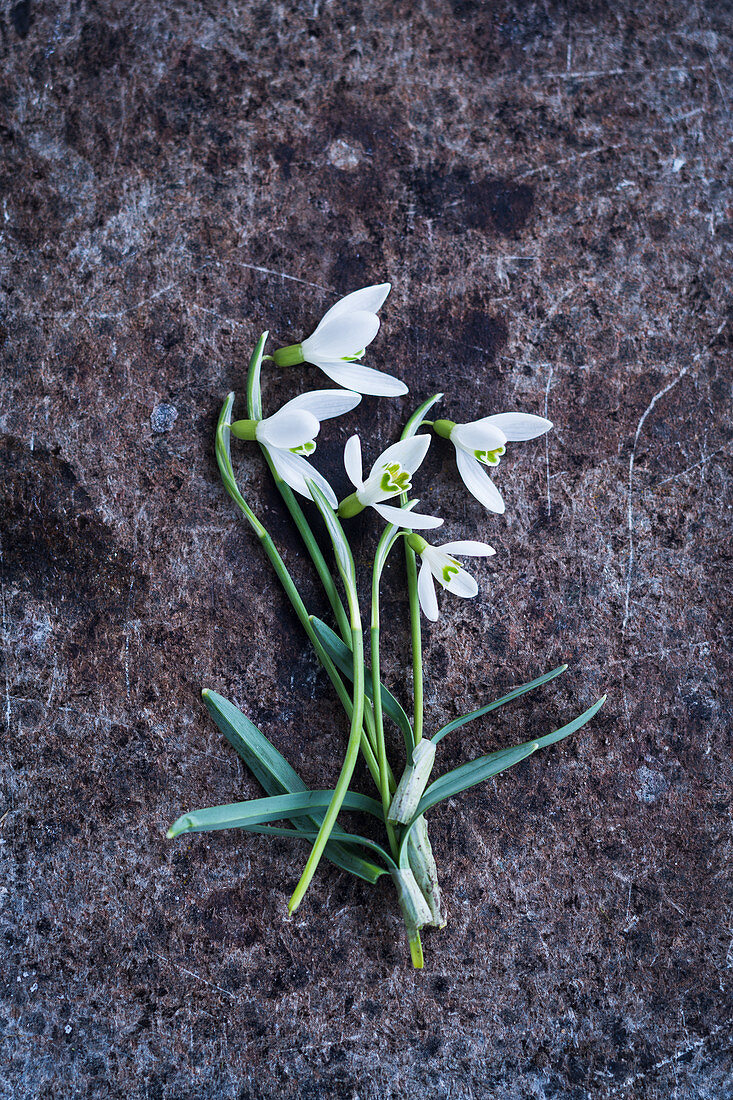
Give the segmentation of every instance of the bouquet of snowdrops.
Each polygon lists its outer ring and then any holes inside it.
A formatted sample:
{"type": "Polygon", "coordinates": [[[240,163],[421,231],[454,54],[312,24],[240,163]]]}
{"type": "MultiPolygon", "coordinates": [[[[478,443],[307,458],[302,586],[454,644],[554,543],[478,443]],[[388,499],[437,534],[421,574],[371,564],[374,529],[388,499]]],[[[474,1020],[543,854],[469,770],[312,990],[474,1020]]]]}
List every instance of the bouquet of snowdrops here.
{"type": "Polygon", "coordinates": [[[252,353],[246,385],[247,417],[232,421],[234,392],[224,402],[216,432],[216,455],[224,485],[250,525],[272,565],[344,709],[348,735],[339,777],[333,790],[309,790],[296,771],[243,713],[214,691],[203,691],[204,701],[214,721],[264,789],[267,797],[185,813],[168,831],[168,836],[229,828],[310,842],[310,852],[288,905],[291,913],[300,905],[322,857],[371,884],[390,874],[403,915],[413,966],[423,967],[421,928],[446,924],[426,816],[435,805],[505,770],[536,751],[573,733],[595,716],[606,696],[562,728],[517,746],[494,752],[432,778],[439,744],[446,735],[561,675],[564,664],[428,735],[423,723],[422,615],[434,622],[440,614],[436,586],[464,599],[477,595],[477,583],[457,559],[495,554],[491,545],[475,541],[429,542],[424,533],[440,528],[444,519],[423,514],[410,496],[412,481],[431,446],[431,432],[451,442],[464,486],[491,512],[504,513],[505,502],[486,470],[499,464],[508,444],[538,437],[553,427],[547,419],[518,412],[506,412],[459,424],[449,419],[427,419],[444,395],[430,396],[408,419],[400,438],[375,459],[365,477],[360,438],[354,434],[345,445],[344,466],[355,491],[339,503],[330,483],[311,461],[322,421],[351,411],[365,395],[396,397],[408,392],[402,381],[360,363],[379,328],[378,312],[390,291],[389,283],[360,289],[335,303],[309,338],[265,356],[266,332],[252,353]],[[327,595],[333,618],[331,626],[310,614],[265,526],[248,505],[237,485],[231,459],[231,439],[257,442],[327,595]],[[380,681],[380,584],[387,557],[398,543],[403,547],[412,649],[412,705],[407,709],[380,681]],[[282,369],[310,362],[340,387],[299,394],[270,416],[263,415],[260,380],[263,361],[282,369]],[[383,527],[372,565],[368,665],[355,567],[348,536],[348,520],[368,508],[383,527]],[[312,502],[326,525],[341,591],[298,498],[312,502]],[[389,719],[404,738],[406,764],[400,769],[389,752],[384,720],[389,719]],[[357,833],[343,819],[355,813],[369,815],[380,824],[380,840],[357,833]],[[376,798],[350,789],[360,752],[374,784],[376,798]]]}

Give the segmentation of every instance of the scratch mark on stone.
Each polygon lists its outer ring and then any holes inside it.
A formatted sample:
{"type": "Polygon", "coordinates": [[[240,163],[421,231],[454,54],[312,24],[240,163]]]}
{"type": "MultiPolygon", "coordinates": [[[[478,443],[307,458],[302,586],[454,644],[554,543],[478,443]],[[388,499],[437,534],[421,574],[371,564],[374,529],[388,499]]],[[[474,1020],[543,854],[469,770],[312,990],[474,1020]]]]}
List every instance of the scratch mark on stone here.
{"type": "Polygon", "coordinates": [[[630,599],[634,560],[634,535],[633,490],[634,465],[637,446],[645,421],[659,401],[682,381],[682,380],[699,361],[728,323],[726,318],[720,325],[707,345],[692,358],[682,369],[674,379],[653,396],[637,425],[630,457],[627,496],[627,516],[629,549],[627,570],[624,615],[622,626],[622,634],[626,629],[630,612],[630,599]]]}
{"type": "Polygon", "coordinates": [[[552,163],[546,163],[514,177],[517,180],[522,180],[545,170],[552,170],[557,168],[601,153],[610,150],[616,150],[625,148],[625,145],[615,144],[600,146],[595,148],[560,160],[552,163]]]}
{"type": "Polygon", "coordinates": [[[198,974],[180,965],[175,963],[156,952],[153,952],[153,955],[165,963],[171,966],[181,972],[193,977],[198,980],[235,1000],[239,999],[238,995],[231,991],[225,989],[219,986],[198,974]]]}
{"type": "Polygon", "coordinates": [[[47,712],[49,708],[52,700],[57,678],[57,669],[55,665],[54,667],[50,687],[48,695],[45,706],[47,712]]]}
{"type": "Polygon", "coordinates": [[[692,66],[668,66],[655,69],[634,69],[618,68],[606,70],[566,71],[545,74],[548,80],[586,80],[614,76],[653,76],[673,73],[687,76],[690,72],[703,70],[707,67],[703,65],[696,65],[692,66]]]}
{"type": "Polygon", "coordinates": [[[673,1054],[657,1062],[648,1070],[637,1073],[630,1077],[609,1094],[614,1096],[629,1088],[637,1082],[643,1079],[648,1079],[649,1073],[671,1066],[675,1067],[678,1061],[693,1051],[699,1049],[723,1030],[724,1025],[718,1025],[711,1029],[708,1035],[696,1039],[683,1045],[673,1054]]]}
{"type": "Polygon", "coordinates": [[[333,288],[305,280],[299,277],[293,276],[286,273],[277,271],[260,266],[250,264],[240,261],[229,261],[242,268],[253,271],[292,281],[312,288],[334,293],[333,288]]]}
{"type": "Polygon", "coordinates": [[[654,489],[685,476],[688,473],[700,467],[705,468],[712,459],[719,454],[724,453],[729,453],[729,449],[725,445],[707,455],[704,455],[702,459],[681,471],[658,482],[649,488],[654,489]]]}

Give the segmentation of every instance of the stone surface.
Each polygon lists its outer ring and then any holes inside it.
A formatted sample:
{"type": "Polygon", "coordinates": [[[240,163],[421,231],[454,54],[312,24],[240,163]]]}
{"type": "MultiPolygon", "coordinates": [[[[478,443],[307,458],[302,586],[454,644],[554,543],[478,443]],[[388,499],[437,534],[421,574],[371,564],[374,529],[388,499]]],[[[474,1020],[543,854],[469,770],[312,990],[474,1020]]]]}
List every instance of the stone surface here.
{"type": "MultiPolygon", "coordinates": [[[[3,946],[1,1097],[281,1098],[720,1098],[733,1095],[728,1037],[731,934],[725,911],[730,800],[728,665],[729,347],[731,9],[729,3],[342,3],[24,3],[1,14],[3,451],[2,622],[5,646],[1,905],[3,946]],[[448,444],[434,446],[420,490],[425,509],[444,511],[448,536],[486,538],[499,553],[476,567],[480,599],[444,602],[440,622],[425,632],[430,727],[566,659],[571,668],[556,685],[442,743],[441,766],[548,730],[608,691],[603,715],[574,738],[433,813],[431,828],[451,923],[426,939],[426,970],[411,971],[389,883],[371,889],[325,866],[293,921],[284,909],[305,855],[300,849],[225,833],[166,842],[165,827],[184,809],[258,795],[259,789],[207,718],[198,692],[209,685],[239,703],[313,784],[332,783],[346,735],[330,692],[256,546],[220,487],[211,438],[222,396],[241,387],[251,345],[266,326],[276,346],[303,337],[338,294],[386,277],[395,284],[367,362],[402,375],[413,391],[405,401],[372,400],[322,433],[321,468],[335,470],[346,435],[359,425],[370,453],[394,438],[413,404],[440,388],[454,420],[511,408],[548,414],[557,425],[549,439],[511,448],[496,475],[510,508],[495,518],[460,491],[448,444]]],[[[242,486],[273,532],[314,611],[324,607],[254,450],[238,451],[242,486]]],[[[399,694],[406,684],[404,603],[398,562],[387,575],[385,677],[399,694]]],[[[321,379],[307,368],[265,381],[268,406],[321,379]]],[[[365,569],[373,528],[362,521],[358,562],[365,569]]]]}

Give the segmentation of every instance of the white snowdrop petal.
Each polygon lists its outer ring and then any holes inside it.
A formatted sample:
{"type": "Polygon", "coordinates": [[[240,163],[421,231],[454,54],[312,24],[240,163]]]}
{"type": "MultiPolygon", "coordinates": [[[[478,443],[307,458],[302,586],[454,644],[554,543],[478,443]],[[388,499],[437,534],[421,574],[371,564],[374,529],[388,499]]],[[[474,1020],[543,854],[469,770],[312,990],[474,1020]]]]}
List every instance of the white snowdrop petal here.
{"type": "Polygon", "coordinates": [[[314,356],[308,360],[318,367],[330,378],[338,384],[365,395],[394,397],[403,395],[409,392],[408,387],[397,378],[383,372],[365,366],[357,362],[346,362],[341,359],[332,359],[321,356],[314,356]]]}
{"type": "Polygon", "coordinates": [[[303,409],[289,409],[283,408],[272,416],[260,422],[256,429],[256,437],[259,442],[269,446],[287,449],[299,446],[315,438],[321,428],[319,422],[313,414],[303,409]]]}
{"type": "Polygon", "coordinates": [[[354,486],[358,489],[362,487],[363,483],[363,476],[361,446],[359,435],[353,435],[347,441],[344,451],[344,464],[347,475],[354,486]]]}
{"type": "Polygon", "coordinates": [[[462,569],[457,574],[453,574],[448,582],[443,582],[443,587],[452,594],[464,598],[470,598],[475,596],[478,592],[478,586],[476,580],[468,573],[462,569]]]}
{"type": "Polygon", "coordinates": [[[320,421],[342,415],[350,411],[361,402],[361,394],[348,390],[322,389],[301,394],[285,404],[280,411],[303,410],[310,413],[320,421]]]}
{"type": "Polygon", "coordinates": [[[346,315],[340,315],[321,325],[317,331],[302,343],[303,358],[308,362],[314,362],[314,356],[329,359],[338,359],[358,354],[370,344],[376,335],[379,328],[379,320],[374,314],[365,312],[353,312],[346,315]]]}
{"type": "Polygon", "coordinates": [[[437,598],[432,575],[427,562],[423,561],[419,570],[417,588],[420,605],[424,613],[429,620],[434,621],[438,620],[439,612],[437,598]]]}
{"type": "Polygon", "coordinates": [[[482,542],[470,540],[460,540],[440,545],[439,549],[451,556],[457,555],[476,556],[489,556],[494,555],[496,551],[488,544],[482,542]]]}
{"type": "Polygon", "coordinates": [[[324,314],[318,328],[334,318],[356,311],[362,311],[376,314],[383,304],[391,289],[391,283],[384,283],[363,288],[347,295],[341,299],[324,314]]]}
{"type": "Polygon", "coordinates": [[[372,473],[375,474],[388,464],[397,463],[412,475],[419,467],[427,454],[431,441],[431,437],[427,435],[417,435],[410,438],[398,441],[387,448],[379,457],[372,468],[372,473]]]}
{"type": "Polygon", "coordinates": [[[501,495],[478,461],[470,455],[460,449],[456,449],[456,456],[459,472],[468,490],[488,509],[502,515],[506,509],[501,495]]]}
{"type": "Polygon", "coordinates": [[[310,492],[307,485],[308,480],[313,481],[322,491],[333,508],[337,508],[337,498],[332,488],[323,476],[304,458],[289,451],[273,447],[267,449],[278,473],[294,490],[311,499],[310,492]]]}
{"type": "Polygon", "coordinates": [[[537,437],[552,429],[553,425],[551,421],[539,416],[517,412],[509,412],[490,416],[486,419],[502,432],[508,441],[526,441],[537,437]]]}
{"type": "Polygon", "coordinates": [[[443,519],[424,515],[412,511],[407,507],[403,509],[390,505],[369,502],[376,512],[389,523],[405,528],[416,530],[431,529],[443,525],[443,519]]]}
{"type": "Polygon", "coordinates": [[[458,425],[452,430],[450,438],[454,444],[472,452],[477,449],[491,451],[506,445],[507,438],[502,430],[492,422],[492,418],[488,417],[472,422],[458,425]]]}

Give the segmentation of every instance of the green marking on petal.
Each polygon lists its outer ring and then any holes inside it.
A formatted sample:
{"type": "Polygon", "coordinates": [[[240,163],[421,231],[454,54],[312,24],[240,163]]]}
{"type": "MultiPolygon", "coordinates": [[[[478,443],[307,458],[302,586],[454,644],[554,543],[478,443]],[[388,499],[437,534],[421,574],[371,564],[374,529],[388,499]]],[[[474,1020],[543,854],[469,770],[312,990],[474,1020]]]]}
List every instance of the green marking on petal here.
{"type": "Polygon", "coordinates": [[[365,349],[361,349],[361,350],[357,352],[350,356],[345,356],[341,357],[342,361],[349,362],[353,362],[357,361],[361,359],[365,353],[365,349]]]}
{"type": "Polygon", "coordinates": [[[380,487],[382,491],[394,494],[404,492],[408,492],[411,488],[411,482],[409,472],[403,469],[399,462],[385,464],[380,482],[380,487]]]}
{"type": "Polygon", "coordinates": [[[298,446],[290,449],[291,453],[298,455],[312,455],[316,449],[316,443],[313,441],[308,441],[298,446]]]}
{"type": "Polygon", "coordinates": [[[493,450],[484,450],[476,449],[473,453],[478,461],[485,465],[493,467],[498,466],[500,461],[500,457],[505,454],[506,449],[503,445],[493,450]]]}
{"type": "Polygon", "coordinates": [[[443,583],[446,584],[450,583],[451,579],[461,571],[461,565],[454,559],[450,559],[450,562],[442,566],[441,570],[443,583]]]}

